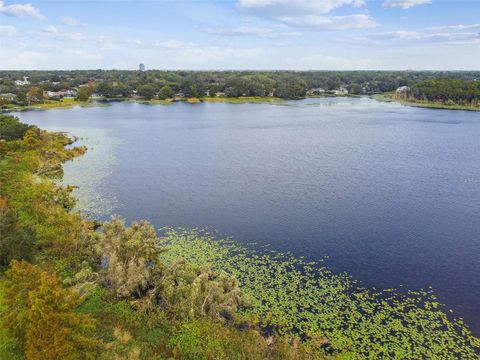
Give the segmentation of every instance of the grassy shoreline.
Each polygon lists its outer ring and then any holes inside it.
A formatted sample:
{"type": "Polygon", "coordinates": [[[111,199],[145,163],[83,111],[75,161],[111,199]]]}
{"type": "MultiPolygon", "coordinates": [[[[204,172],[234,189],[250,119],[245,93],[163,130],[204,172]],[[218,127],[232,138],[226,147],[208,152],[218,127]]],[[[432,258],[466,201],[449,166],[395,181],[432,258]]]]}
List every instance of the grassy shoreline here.
{"type": "MultiPolygon", "coordinates": [[[[148,100],[137,98],[93,98],[87,102],[83,102],[72,98],[64,99],[57,101],[48,100],[44,103],[27,106],[15,105],[8,105],[1,109],[0,113],[16,112],[32,110],[70,109],[76,107],[88,107],[107,106],[111,102],[126,102],[137,103],[147,105],[169,105],[178,102],[182,102],[192,104],[196,104],[204,102],[213,103],[246,104],[246,103],[261,104],[283,104],[288,100],[276,97],[247,96],[249,97],[215,97],[193,98],[172,98],[163,100],[157,99],[148,100]]],[[[467,106],[461,105],[448,105],[440,103],[402,100],[394,98],[393,93],[385,93],[369,96],[374,100],[382,102],[394,102],[408,106],[436,109],[472,111],[480,111],[480,107],[467,106]]],[[[320,96],[311,96],[305,98],[342,97],[359,97],[355,95],[324,95],[320,96]]]]}
{"type": "Polygon", "coordinates": [[[372,99],[382,102],[395,102],[407,106],[419,107],[433,109],[453,110],[474,111],[480,111],[480,107],[469,106],[463,105],[449,105],[441,103],[403,100],[397,99],[393,97],[393,93],[385,93],[383,94],[376,94],[371,96],[372,99]]]}

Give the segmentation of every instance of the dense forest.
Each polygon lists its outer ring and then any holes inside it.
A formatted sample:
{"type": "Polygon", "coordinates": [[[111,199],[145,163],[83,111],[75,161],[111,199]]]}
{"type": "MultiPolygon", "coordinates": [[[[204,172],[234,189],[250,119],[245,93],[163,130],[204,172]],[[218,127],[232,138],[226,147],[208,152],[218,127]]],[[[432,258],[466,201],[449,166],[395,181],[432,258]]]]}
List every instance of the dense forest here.
{"type": "Polygon", "coordinates": [[[400,88],[396,92],[396,97],[403,100],[418,101],[440,103],[448,105],[462,105],[475,107],[480,106],[480,81],[467,81],[459,79],[441,78],[437,79],[427,80],[409,87],[400,88]]]}
{"type": "Polygon", "coordinates": [[[204,233],[186,229],[166,229],[160,235],[148,221],[134,222],[129,226],[117,216],[103,223],[85,216],[75,210],[75,200],[70,186],[63,187],[56,181],[62,177],[62,164],[88,151],[62,133],[52,133],[20,122],[17,118],[0,114],[0,359],[291,359],[448,358],[477,359],[480,352],[480,339],[473,337],[461,319],[453,319],[433,295],[419,291],[401,295],[388,291],[379,294],[359,287],[345,274],[335,275],[320,265],[279,254],[256,253],[228,241],[219,241],[204,233]]]}
{"type": "Polygon", "coordinates": [[[83,101],[88,100],[91,95],[112,98],[140,97],[146,99],[156,98],[161,100],[175,97],[183,98],[222,97],[243,97],[263,96],[289,99],[302,98],[307,95],[338,94],[373,94],[394,91],[400,87],[414,87],[425,81],[444,78],[471,82],[480,78],[480,72],[377,71],[203,71],[163,71],[159,70],[139,71],[105,70],[93,70],[89,71],[0,71],[0,97],[3,103],[12,103],[28,105],[46,100],[74,96],[83,101]]]}

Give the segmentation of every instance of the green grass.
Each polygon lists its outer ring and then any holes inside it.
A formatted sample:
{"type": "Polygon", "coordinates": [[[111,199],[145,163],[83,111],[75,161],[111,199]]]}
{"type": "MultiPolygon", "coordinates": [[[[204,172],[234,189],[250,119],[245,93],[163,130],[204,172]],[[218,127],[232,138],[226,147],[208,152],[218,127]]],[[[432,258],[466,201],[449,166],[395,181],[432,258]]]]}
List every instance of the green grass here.
{"type": "Polygon", "coordinates": [[[257,252],[228,240],[217,240],[208,233],[189,230],[170,230],[162,237],[162,244],[170,250],[161,256],[164,261],[171,262],[179,257],[195,265],[202,266],[208,265],[218,270],[224,270],[238,278],[243,292],[252,299],[253,308],[247,311],[247,315],[256,317],[265,325],[274,325],[280,333],[295,333],[309,337],[327,336],[336,350],[350,349],[349,357],[355,359],[375,358],[412,359],[447,359],[456,354],[463,359],[478,359],[480,351],[480,340],[472,336],[468,328],[461,319],[454,319],[447,309],[439,303],[431,290],[410,291],[403,293],[392,289],[377,291],[362,288],[354,279],[346,274],[333,274],[322,263],[308,262],[290,255],[273,252],[257,252]]]}

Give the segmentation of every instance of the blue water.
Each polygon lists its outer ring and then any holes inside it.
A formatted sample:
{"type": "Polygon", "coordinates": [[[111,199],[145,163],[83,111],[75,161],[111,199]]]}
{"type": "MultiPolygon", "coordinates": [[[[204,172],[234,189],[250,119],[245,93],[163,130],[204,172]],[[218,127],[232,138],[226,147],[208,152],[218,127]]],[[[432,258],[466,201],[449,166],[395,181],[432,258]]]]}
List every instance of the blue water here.
{"type": "Polygon", "coordinates": [[[335,272],[348,272],[367,286],[381,288],[398,288],[402,285],[415,289],[432,286],[439,299],[467,322],[478,335],[480,328],[480,113],[416,108],[377,102],[367,98],[346,99],[311,99],[288,102],[282,105],[205,103],[199,104],[176,103],[168,106],[150,106],[132,103],[115,103],[107,107],[18,113],[22,120],[52,129],[62,129],[85,137],[82,141],[91,148],[87,155],[66,166],[66,181],[80,186],[77,195],[84,199],[96,199],[104,208],[84,206],[104,219],[107,213],[116,213],[130,220],[146,218],[159,227],[164,225],[210,227],[241,242],[271,243],[271,248],[317,259],[328,257],[327,263],[335,272]]]}

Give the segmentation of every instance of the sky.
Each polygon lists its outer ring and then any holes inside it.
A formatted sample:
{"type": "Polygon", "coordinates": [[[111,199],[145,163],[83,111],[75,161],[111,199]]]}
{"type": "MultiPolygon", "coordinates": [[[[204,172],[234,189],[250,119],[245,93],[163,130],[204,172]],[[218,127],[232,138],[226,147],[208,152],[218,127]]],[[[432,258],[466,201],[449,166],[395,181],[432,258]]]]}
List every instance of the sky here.
{"type": "Polygon", "coordinates": [[[85,69],[137,69],[140,62],[148,69],[231,70],[237,69],[254,70],[283,69],[302,70],[480,70],[480,0],[141,0],[67,0],[29,1],[0,1],[0,70],[85,69]]]}

